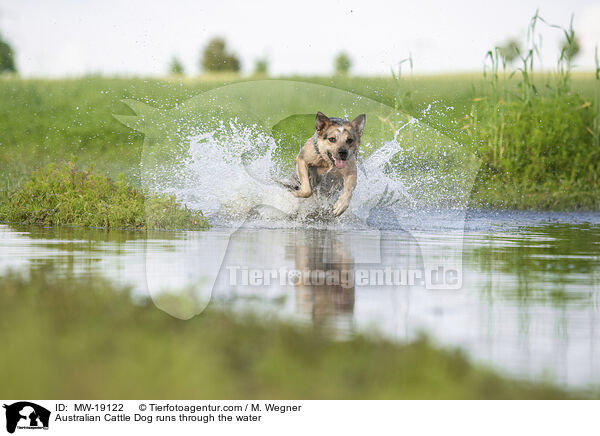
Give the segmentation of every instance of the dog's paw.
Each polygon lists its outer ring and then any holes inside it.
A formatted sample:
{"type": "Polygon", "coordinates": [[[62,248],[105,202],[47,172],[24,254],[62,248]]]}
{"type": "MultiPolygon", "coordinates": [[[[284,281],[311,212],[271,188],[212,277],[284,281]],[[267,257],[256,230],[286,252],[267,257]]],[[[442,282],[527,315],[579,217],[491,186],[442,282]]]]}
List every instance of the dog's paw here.
{"type": "Polygon", "coordinates": [[[349,205],[349,201],[344,198],[340,197],[336,202],[334,205],[333,212],[335,216],[339,216],[347,209],[349,205]]]}
{"type": "Polygon", "coordinates": [[[302,190],[300,187],[299,189],[291,191],[290,191],[295,197],[300,198],[307,198],[311,196],[312,192],[310,191],[302,190]]]}

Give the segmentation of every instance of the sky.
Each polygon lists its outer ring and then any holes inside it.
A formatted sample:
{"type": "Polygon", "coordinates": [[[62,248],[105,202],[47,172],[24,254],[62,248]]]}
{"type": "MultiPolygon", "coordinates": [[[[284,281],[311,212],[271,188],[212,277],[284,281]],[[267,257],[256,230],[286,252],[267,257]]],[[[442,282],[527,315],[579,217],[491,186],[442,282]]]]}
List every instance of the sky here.
{"type": "MultiPolygon", "coordinates": [[[[214,0],[101,0],[0,0],[0,31],[15,49],[18,69],[23,76],[44,76],[57,77],[87,74],[159,76],[166,73],[170,59],[175,55],[181,59],[188,74],[198,74],[201,49],[212,36],[224,36],[232,50],[241,58],[243,71],[251,72],[256,58],[268,57],[270,72],[275,75],[302,74],[327,74],[333,71],[333,57],[340,51],[348,52],[353,61],[353,73],[364,75],[389,75],[402,59],[412,56],[415,74],[472,71],[481,72],[486,51],[510,37],[525,38],[527,26],[537,8],[548,22],[566,26],[574,13],[574,27],[582,46],[582,52],[575,62],[578,70],[592,70],[594,65],[594,45],[600,45],[600,2],[596,0],[549,1],[509,0],[490,2],[473,0],[431,1],[381,1],[377,0],[345,1],[305,0],[294,2],[279,0],[252,1],[214,0]]],[[[547,69],[554,68],[561,33],[540,25],[542,48],[541,67],[547,69]]]]}

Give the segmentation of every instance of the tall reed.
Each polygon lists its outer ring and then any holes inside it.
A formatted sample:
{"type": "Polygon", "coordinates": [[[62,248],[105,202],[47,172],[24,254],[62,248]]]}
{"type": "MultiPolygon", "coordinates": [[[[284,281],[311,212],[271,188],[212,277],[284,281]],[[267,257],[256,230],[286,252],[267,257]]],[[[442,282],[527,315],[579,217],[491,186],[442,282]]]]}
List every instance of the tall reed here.
{"type": "Polygon", "coordinates": [[[596,149],[600,148],[600,62],[598,54],[598,48],[596,45],[595,50],[595,83],[594,102],[593,106],[594,116],[593,130],[594,146],[596,149]]]}
{"type": "Polygon", "coordinates": [[[600,172],[600,149],[598,145],[600,137],[600,71],[596,56],[596,94],[593,105],[572,91],[572,59],[577,47],[572,17],[568,28],[549,23],[536,12],[529,22],[525,49],[521,50],[517,47],[518,67],[507,73],[507,63],[501,49],[497,47],[487,52],[484,67],[484,95],[473,100],[472,114],[466,118],[464,128],[472,132],[476,146],[476,152],[486,165],[491,174],[498,174],[504,183],[517,183],[537,189],[539,185],[552,184],[568,190],[574,185],[582,187],[597,186],[600,172]],[[537,33],[540,24],[560,30],[565,38],[558,60],[556,72],[548,77],[544,88],[537,88],[541,78],[535,71],[536,60],[541,57],[541,40],[537,33]]]}
{"type": "Polygon", "coordinates": [[[402,79],[402,71],[403,65],[407,63],[410,69],[411,75],[413,70],[413,63],[412,54],[409,53],[409,56],[399,61],[397,74],[392,67],[391,72],[396,88],[394,103],[396,110],[410,110],[412,106],[411,98],[412,92],[409,87],[404,86],[402,79]]]}

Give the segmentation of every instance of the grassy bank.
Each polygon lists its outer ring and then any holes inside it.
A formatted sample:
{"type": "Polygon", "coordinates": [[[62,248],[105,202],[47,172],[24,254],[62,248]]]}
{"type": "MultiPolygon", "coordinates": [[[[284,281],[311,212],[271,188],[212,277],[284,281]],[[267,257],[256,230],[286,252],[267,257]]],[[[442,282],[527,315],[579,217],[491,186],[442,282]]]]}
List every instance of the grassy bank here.
{"type": "MultiPolygon", "coordinates": [[[[517,76],[500,80],[504,91],[493,96],[488,78],[473,74],[394,78],[361,78],[295,77],[291,79],[314,82],[354,92],[405,110],[431,124],[461,143],[469,144],[484,163],[473,193],[473,204],[477,206],[542,209],[597,209],[600,187],[598,150],[589,131],[593,126],[593,104],[598,85],[593,74],[570,74],[570,91],[557,101],[546,84],[555,80],[546,74],[531,73],[531,83],[538,84],[539,96],[523,102],[514,95],[521,82],[517,76]],[[444,110],[421,113],[433,101],[444,110]]],[[[80,166],[94,165],[99,172],[116,180],[121,174],[128,183],[139,186],[139,165],[144,137],[118,122],[112,114],[131,114],[131,110],[120,101],[125,98],[140,100],[160,108],[169,108],[209,89],[242,79],[214,76],[204,78],[173,80],[87,77],[69,80],[24,80],[16,78],[0,78],[0,191],[13,192],[28,180],[32,169],[76,156],[80,166]]]]}
{"type": "Polygon", "coordinates": [[[513,381],[471,364],[458,352],[442,350],[423,340],[399,346],[383,340],[358,336],[346,341],[332,342],[317,330],[296,327],[269,319],[234,315],[211,307],[193,320],[183,321],[168,316],[154,307],[151,301],[137,299],[134,305],[127,289],[115,288],[101,278],[66,279],[55,276],[48,267],[39,266],[29,272],[29,278],[9,273],[0,279],[0,341],[3,346],[0,362],[3,396],[9,398],[37,398],[192,399],[246,398],[265,399],[353,399],[405,399],[564,398],[576,396],[547,385],[513,381]]]}
{"type": "Polygon", "coordinates": [[[135,230],[161,229],[190,229],[199,230],[208,228],[208,223],[201,212],[189,210],[185,205],[178,204],[173,196],[148,193],[129,185],[123,180],[114,181],[98,173],[91,168],[87,170],[79,170],[72,161],[58,166],[51,164],[41,169],[34,171],[29,180],[21,185],[16,191],[4,193],[0,198],[0,221],[26,224],[47,225],[67,225],[135,230]]]}

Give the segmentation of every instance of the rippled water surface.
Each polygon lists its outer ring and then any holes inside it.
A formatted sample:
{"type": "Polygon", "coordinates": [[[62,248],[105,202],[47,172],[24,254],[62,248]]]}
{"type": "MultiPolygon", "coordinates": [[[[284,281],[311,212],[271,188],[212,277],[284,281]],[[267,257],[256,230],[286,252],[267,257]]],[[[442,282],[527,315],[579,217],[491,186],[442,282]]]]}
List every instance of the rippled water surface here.
{"type": "Polygon", "coordinates": [[[0,269],[28,270],[50,264],[65,276],[101,274],[117,282],[133,286],[136,295],[153,297],[158,309],[184,319],[200,315],[208,303],[270,312],[290,320],[318,325],[341,339],[357,331],[375,331],[399,341],[408,340],[424,331],[439,344],[462,348],[471,358],[522,378],[549,378],[567,386],[600,385],[600,218],[593,214],[472,212],[465,215],[446,212],[416,213],[384,210],[366,219],[364,226],[298,226],[287,228],[271,228],[248,222],[237,227],[218,227],[206,232],[173,232],[139,233],[61,228],[49,229],[0,225],[0,269]],[[437,279],[427,283],[419,278],[434,271],[437,279]],[[159,298],[166,293],[181,299],[178,303],[159,298]]]}

